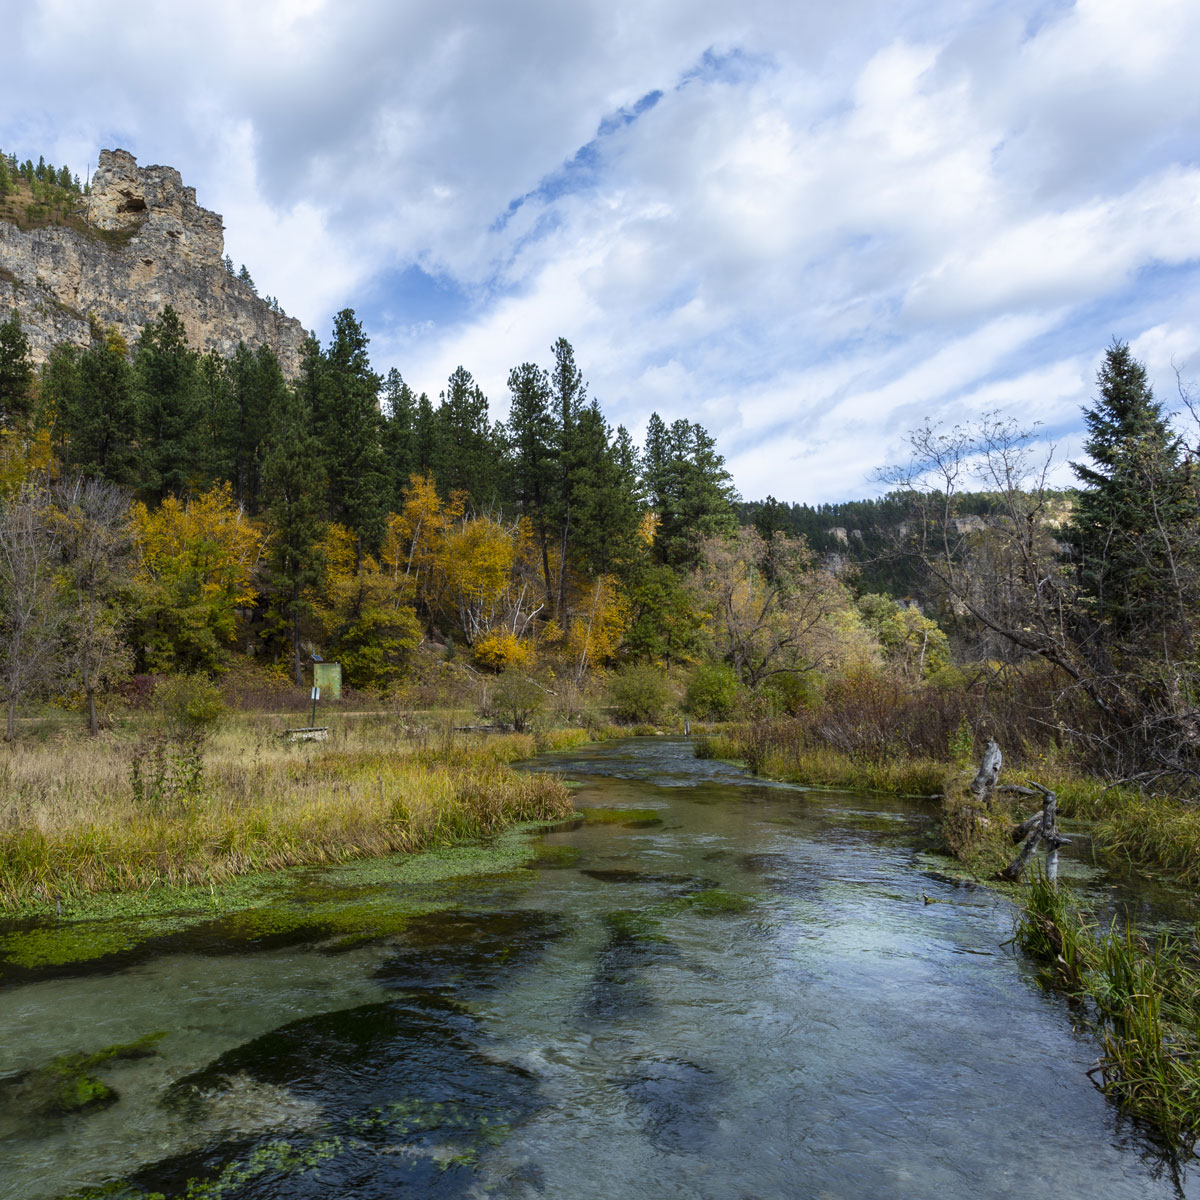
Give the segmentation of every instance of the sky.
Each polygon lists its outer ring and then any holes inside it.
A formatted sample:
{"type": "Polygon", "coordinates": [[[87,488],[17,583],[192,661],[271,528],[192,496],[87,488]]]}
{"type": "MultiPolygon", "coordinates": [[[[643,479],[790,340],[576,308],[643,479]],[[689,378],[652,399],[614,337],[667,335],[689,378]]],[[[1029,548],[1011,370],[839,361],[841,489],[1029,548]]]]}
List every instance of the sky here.
{"type": "Polygon", "coordinates": [[[201,6],[126,0],[0,0],[6,47],[0,81],[0,148],[87,172],[102,147],[178,168],[202,205],[224,214],[227,252],[325,343],[336,311],[353,307],[369,337],[372,365],[435,397],[459,363],[475,374],[498,420],[506,416],[508,370],[526,360],[550,366],[552,342],[564,335],[607,418],[641,438],[649,414],[699,421],[713,434],[742,496],[814,503],[879,494],[876,470],[907,458],[907,432],[929,422],[949,426],[995,412],[1032,427],[1057,457],[1052,479],[1067,484],[1106,345],[1128,340],[1167,407],[1178,406],[1178,379],[1200,391],[1200,5],[1193,0],[928,0],[413,0],[209,0],[201,6]]]}

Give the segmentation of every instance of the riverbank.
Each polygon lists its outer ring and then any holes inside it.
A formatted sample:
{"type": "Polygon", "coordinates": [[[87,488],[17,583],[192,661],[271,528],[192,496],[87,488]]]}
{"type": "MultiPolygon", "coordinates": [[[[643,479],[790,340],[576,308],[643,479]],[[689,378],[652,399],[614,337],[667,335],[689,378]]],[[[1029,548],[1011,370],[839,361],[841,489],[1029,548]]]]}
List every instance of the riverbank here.
{"type": "MultiPolygon", "coordinates": [[[[1102,1052],[1092,1077],[1097,1087],[1161,1138],[1169,1158],[1193,1156],[1200,1131],[1200,957],[1194,937],[1142,936],[1132,919],[1114,920],[1106,929],[1065,885],[1054,885],[1035,867],[1016,894],[1016,943],[1040,965],[1043,984],[1067,996],[1094,1031],[1102,1052]]],[[[699,756],[742,759],[755,774],[803,785],[927,797],[941,805],[941,844],[977,878],[995,886],[998,872],[1016,856],[1010,830],[1038,804],[1009,793],[996,794],[983,809],[968,787],[976,769],[964,752],[957,763],[893,755],[878,761],[788,739],[785,726],[777,724],[738,727],[697,743],[699,756]]],[[[1086,825],[1095,855],[1113,865],[1160,873],[1183,885],[1200,881],[1200,812],[1175,800],[1145,796],[1043,761],[1007,765],[1001,779],[1023,783],[1032,778],[1055,792],[1060,816],[1086,825]]]]}
{"type": "Polygon", "coordinates": [[[379,857],[488,837],[513,824],[559,818],[573,811],[569,792],[556,777],[515,772],[508,764],[539,752],[591,740],[594,735],[580,729],[544,734],[456,734],[450,727],[407,734],[393,719],[360,719],[335,725],[324,742],[291,742],[281,737],[277,721],[241,719],[214,733],[119,735],[12,746],[0,761],[0,911],[14,916],[92,893],[146,892],[157,887],[210,887],[250,873],[379,857]]]}
{"type": "MultiPolygon", "coordinates": [[[[958,818],[967,785],[979,765],[973,747],[963,747],[958,759],[936,759],[899,754],[851,755],[828,746],[813,746],[787,737],[786,722],[734,726],[697,740],[699,756],[743,761],[756,776],[808,786],[937,798],[943,806],[943,831],[946,847],[984,879],[1012,856],[1006,821],[1028,815],[1029,802],[1000,798],[992,803],[991,821],[965,829],[958,818]]],[[[1013,762],[1010,756],[1001,781],[1024,783],[1031,778],[1055,791],[1060,817],[1086,824],[1095,852],[1115,863],[1167,875],[1187,886],[1200,883],[1200,807],[1161,797],[1142,796],[1133,788],[1116,786],[1053,761],[1013,762]]]]}

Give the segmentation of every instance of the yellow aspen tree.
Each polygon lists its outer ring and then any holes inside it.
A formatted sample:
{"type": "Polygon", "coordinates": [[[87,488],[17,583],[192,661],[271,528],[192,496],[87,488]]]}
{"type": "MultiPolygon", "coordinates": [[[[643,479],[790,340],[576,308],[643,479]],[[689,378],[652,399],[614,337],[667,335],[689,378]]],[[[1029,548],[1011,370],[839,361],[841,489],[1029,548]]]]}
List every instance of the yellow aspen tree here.
{"type": "Polygon", "coordinates": [[[211,669],[217,665],[221,648],[233,642],[236,630],[236,609],[252,605],[257,597],[252,575],[263,548],[263,532],[234,501],[227,482],[184,502],[171,495],[155,511],[138,501],[132,505],[130,515],[140,596],[140,642],[145,665],[151,669],[211,669]]]}

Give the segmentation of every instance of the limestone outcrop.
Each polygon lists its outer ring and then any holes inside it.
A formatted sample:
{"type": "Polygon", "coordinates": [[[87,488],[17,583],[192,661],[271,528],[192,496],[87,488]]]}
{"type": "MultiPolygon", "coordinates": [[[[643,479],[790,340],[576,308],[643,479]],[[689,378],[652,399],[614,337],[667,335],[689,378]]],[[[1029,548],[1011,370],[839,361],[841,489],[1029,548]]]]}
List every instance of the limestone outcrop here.
{"type": "Polygon", "coordinates": [[[184,186],[178,171],[162,165],[139,168],[133,156],[124,150],[103,150],[87,197],[81,200],[83,222],[26,230],[0,219],[0,318],[16,307],[36,361],[43,361],[57,343],[90,344],[91,320],[116,327],[132,347],[143,328],[169,304],[179,313],[193,348],[231,356],[240,340],[252,349],[269,344],[289,379],[298,375],[305,331],[300,322],[276,311],[224,267],[222,216],[197,205],[194,188],[184,186]]]}

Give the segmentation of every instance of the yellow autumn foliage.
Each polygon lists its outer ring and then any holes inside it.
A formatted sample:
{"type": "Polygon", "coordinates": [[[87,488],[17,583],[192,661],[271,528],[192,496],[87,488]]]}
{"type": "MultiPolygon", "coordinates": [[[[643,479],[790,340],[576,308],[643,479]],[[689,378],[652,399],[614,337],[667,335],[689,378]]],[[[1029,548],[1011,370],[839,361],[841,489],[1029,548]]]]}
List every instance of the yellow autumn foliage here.
{"type": "Polygon", "coordinates": [[[493,629],[479,638],[473,647],[474,657],[478,663],[488,669],[499,672],[512,668],[525,669],[532,665],[535,655],[535,650],[530,640],[518,638],[508,629],[493,629]]]}
{"type": "Polygon", "coordinates": [[[261,530],[233,500],[228,482],[186,501],[170,496],[156,511],[137,501],[131,506],[130,519],[137,562],[136,581],[139,587],[137,644],[142,645],[146,666],[154,670],[210,670],[218,665],[221,650],[233,640],[236,630],[236,609],[253,604],[257,595],[251,580],[265,541],[261,530]]]}
{"type": "Polygon", "coordinates": [[[230,484],[224,483],[184,502],[171,495],[153,512],[139,501],[131,506],[131,521],[139,563],[138,574],[143,581],[194,587],[205,600],[234,607],[251,605],[258,596],[250,581],[263,546],[263,533],[233,501],[230,484]]]}
{"type": "Polygon", "coordinates": [[[602,575],[594,581],[576,619],[570,626],[566,638],[567,648],[576,666],[577,675],[582,676],[587,670],[611,662],[617,655],[622,639],[630,624],[632,614],[629,603],[617,580],[612,575],[602,575]]]}
{"type": "Polygon", "coordinates": [[[411,601],[412,589],[404,576],[366,554],[359,558],[357,540],[352,532],[337,523],[331,524],[322,543],[325,574],[316,608],[326,632],[326,648],[342,665],[347,682],[359,687],[375,686],[392,682],[403,673],[412,652],[421,639],[421,630],[411,601]]]}

